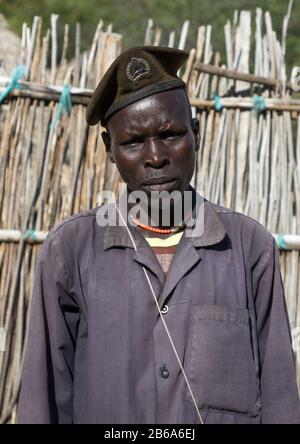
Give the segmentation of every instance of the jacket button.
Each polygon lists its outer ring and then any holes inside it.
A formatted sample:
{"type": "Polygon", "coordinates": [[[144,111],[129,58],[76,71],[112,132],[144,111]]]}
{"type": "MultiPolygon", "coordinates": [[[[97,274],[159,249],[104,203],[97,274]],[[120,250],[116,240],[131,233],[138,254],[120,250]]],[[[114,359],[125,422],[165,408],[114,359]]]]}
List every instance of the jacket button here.
{"type": "Polygon", "coordinates": [[[160,373],[161,377],[166,379],[167,378],[169,377],[169,373],[168,369],[164,366],[160,368],[160,373]]]}
{"type": "Polygon", "coordinates": [[[168,305],[163,305],[165,306],[161,309],[161,313],[163,314],[167,314],[168,312],[168,305]]]}

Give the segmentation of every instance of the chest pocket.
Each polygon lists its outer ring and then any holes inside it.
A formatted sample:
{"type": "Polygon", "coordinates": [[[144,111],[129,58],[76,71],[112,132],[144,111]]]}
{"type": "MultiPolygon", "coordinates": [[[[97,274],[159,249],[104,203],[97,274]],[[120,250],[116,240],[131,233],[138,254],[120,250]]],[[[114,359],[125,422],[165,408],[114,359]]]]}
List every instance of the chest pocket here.
{"type": "MultiPolygon", "coordinates": [[[[191,310],[191,335],[186,358],[186,367],[192,390],[198,405],[199,409],[234,412],[251,416],[256,416],[259,412],[260,407],[258,366],[255,349],[252,345],[251,330],[254,317],[254,312],[246,309],[232,308],[216,305],[192,305],[191,310]]],[[[187,400],[192,401],[189,390],[186,391],[187,400]]]]}

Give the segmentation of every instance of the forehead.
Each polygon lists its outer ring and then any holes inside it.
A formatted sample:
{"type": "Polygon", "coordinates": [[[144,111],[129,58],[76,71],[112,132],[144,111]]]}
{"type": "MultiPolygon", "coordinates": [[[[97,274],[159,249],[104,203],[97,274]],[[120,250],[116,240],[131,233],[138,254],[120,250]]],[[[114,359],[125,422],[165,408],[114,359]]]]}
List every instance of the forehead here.
{"type": "Polygon", "coordinates": [[[110,132],[136,131],[146,129],[152,127],[167,127],[173,124],[180,124],[184,125],[188,124],[190,115],[190,105],[186,94],[183,89],[175,89],[177,90],[166,91],[152,95],[136,102],[119,111],[111,117],[108,123],[108,128],[110,132]]]}

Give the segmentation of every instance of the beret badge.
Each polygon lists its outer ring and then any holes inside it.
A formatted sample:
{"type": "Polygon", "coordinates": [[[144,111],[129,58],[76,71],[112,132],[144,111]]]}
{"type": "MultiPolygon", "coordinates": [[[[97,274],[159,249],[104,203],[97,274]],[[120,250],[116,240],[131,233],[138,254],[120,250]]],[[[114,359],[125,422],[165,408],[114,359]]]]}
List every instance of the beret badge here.
{"type": "Polygon", "coordinates": [[[148,77],[151,70],[148,61],[143,58],[139,57],[132,57],[129,61],[126,67],[126,74],[128,79],[134,82],[138,80],[143,77],[147,76],[148,77]]]}

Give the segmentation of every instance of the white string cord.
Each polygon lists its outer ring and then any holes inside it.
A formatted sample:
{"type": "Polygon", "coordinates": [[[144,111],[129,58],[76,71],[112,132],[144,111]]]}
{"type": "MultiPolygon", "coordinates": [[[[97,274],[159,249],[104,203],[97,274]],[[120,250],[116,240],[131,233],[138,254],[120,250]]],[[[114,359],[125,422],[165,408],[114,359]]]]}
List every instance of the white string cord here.
{"type": "MultiPolygon", "coordinates": [[[[181,362],[174,343],[162,313],[161,312],[155,293],[150,280],[147,272],[144,266],[142,266],[147,281],[150,288],[156,304],[159,313],[164,327],[177,360],[181,370],[192,399],[194,405],[199,419],[201,424],[204,424],[195,399],[194,395],[187,377],[185,371],[181,362]]],[[[119,209],[117,203],[116,206],[117,210],[128,232],[130,238],[134,247],[135,251],[137,251],[136,244],[132,235],[119,209]]]]}

